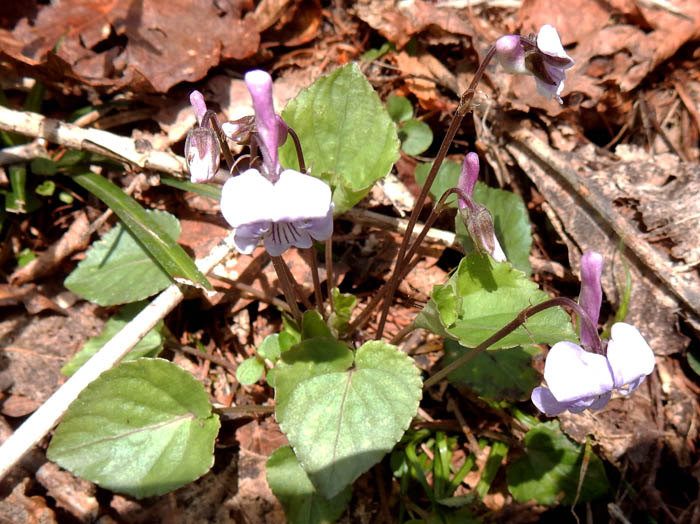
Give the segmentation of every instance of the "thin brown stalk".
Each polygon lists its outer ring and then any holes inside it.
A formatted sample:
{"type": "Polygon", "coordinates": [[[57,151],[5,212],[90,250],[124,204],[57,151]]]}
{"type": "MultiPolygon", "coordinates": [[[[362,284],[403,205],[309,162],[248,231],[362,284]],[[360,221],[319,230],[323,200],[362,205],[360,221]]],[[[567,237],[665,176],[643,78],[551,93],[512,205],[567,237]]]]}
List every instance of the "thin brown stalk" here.
{"type": "Polygon", "coordinates": [[[326,276],[327,287],[329,302],[331,313],[335,312],[333,293],[333,288],[335,287],[332,255],[333,241],[332,243],[333,234],[325,242],[325,254],[326,276]]]}
{"type": "Polygon", "coordinates": [[[403,269],[406,254],[413,230],[425,203],[426,198],[440,167],[446,156],[448,150],[464,117],[471,107],[471,103],[478,83],[483,75],[487,66],[495,54],[495,46],[492,46],[487,53],[474,76],[467,90],[462,94],[460,103],[455,113],[435,159],[409,219],[407,230],[400,247],[394,271],[390,277],[388,291],[383,306],[381,315],[376,334],[376,339],[380,339],[383,333],[389,309],[399,281],[399,276],[403,269]]]}
{"type": "Polygon", "coordinates": [[[313,246],[305,250],[309,262],[312,276],[316,306],[316,308],[325,320],[327,318],[323,301],[317,260],[316,259],[316,251],[313,246]]]}
{"type": "Polygon", "coordinates": [[[272,256],[271,259],[281,285],[286,301],[290,308],[292,315],[299,326],[301,326],[302,315],[297,303],[295,294],[292,283],[289,279],[286,263],[281,256],[272,256]]]}

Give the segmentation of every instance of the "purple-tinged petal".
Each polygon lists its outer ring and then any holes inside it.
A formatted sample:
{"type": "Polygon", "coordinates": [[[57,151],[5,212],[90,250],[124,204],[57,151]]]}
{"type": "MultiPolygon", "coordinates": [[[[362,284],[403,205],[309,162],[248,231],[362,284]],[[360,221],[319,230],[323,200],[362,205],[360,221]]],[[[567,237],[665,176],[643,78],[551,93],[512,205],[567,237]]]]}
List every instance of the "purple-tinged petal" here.
{"type": "Polygon", "coordinates": [[[246,73],[244,79],[251,95],[254,109],[257,132],[260,139],[259,144],[263,158],[263,163],[269,175],[276,177],[280,168],[278,159],[279,135],[279,127],[277,117],[274,111],[272,92],[272,78],[267,72],[260,70],[254,70],[246,73]]]}
{"type": "Polygon", "coordinates": [[[290,247],[293,246],[300,248],[307,248],[312,246],[312,239],[307,231],[296,227],[294,223],[281,221],[272,224],[270,230],[264,235],[264,242],[265,248],[271,256],[279,256],[290,247]]]}
{"type": "Polygon", "coordinates": [[[206,104],[203,97],[202,93],[196,90],[195,90],[190,93],[189,99],[198,122],[198,125],[202,126],[202,121],[207,110],[206,104]]]}
{"type": "Polygon", "coordinates": [[[273,184],[255,169],[249,169],[239,175],[228,179],[223,187],[220,205],[223,216],[232,227],[236,228],[242,225],[258,222],[271,222],[278,219],[279,206],[273,184]]]}
{"type": "Polygon", "coordinates": [[[632,391],[632,386],[637,387],[645,377],[653,371],[655,364],[654,354],[647,342],[634,326],[622,322],[613,324],[611,331],[611,339],[608,343],[607,350],[607,356],[614,379],[615,388],[621,388],[627,384],[632,391]]]}
{"type": "Polygon", "coordinates": [[[553,99],[559,103],[563,105],[563,100],[560,95],[563,90],[563,82],[560,82],[555,85],[550,85],[536,77],[535,76],[536,85],[538,93],[548,98],[553,99]]]}
{"type": "MultiPolygon", "coordinates": [[[[468,197],[472,197],[475,185],[477,181],[479,173],[479,158],[477,154],[473,152],[468,152],[464,159],[460,176],[458,180],[458,188],[462,190],[468,197]]],[[[469,204],[460,196],[458,198],[458,205],[460,209],[465,207],[469,204]]]]}
{"type": "Polygon", "coordinates": [[[305,219],[322,218],[327,216],[331,201],[331,188],[320,179],[291,170],[285,170],[280,174],[279,179],[274,185],[276,195],[279,208],[278,213],[279,219],[290,222],[305,219]]]}
{"type": "Polygon", "coordinates": [[[497,237],[494,232],[493,238],[494,248],[492,253],[490,253],[493,259],[498,262],[503,262],[507,261],[507,258],[501,247],[497,237]]]}
{"type": "Polygon", "coordinates": [[[566,62],[562,61],[556,61],[561,64],[560,68],[565,69],[574,66],[574,61],[565,51],[563,47],[559,36],[555,28],[551,25],[545,24],[539,30],[537,38],[537,46],[540,51],[546,55],[568,60],[566,62]]]}
{"type": "Polygon", "coordinates": [[[540,386],[533,389],[531,396],[531,400],[538,410],[548,415],[553,416],[557,415],[570,408],[571,403],[557,401],[556,399],[548,388],[540,386]]]}
{"type": "Polygon", "coordinates": [[[547,356],[545,365],[544,376],[548,386],[555,398],[560,402],[571,402],[603,394],[609,392],[613,389],[613,379],[607,360],[604,356],[584,351],[580,346],[568,341],[562,341],[554,345],[547,356]]]}
{"type": "Polygon", "coordinates": [[[245,224],[236,228],[233,241],[235,248],[242,254],[251,254],[264,234],[269,231],[271,224],[270,222],[257,222],[259,223],[245,224]]]}
{"type": "Polygon", "coordinates": [[[592,251],[588,251],[581,257],[581,288],[578,302],[588,316],[592,325],[590,326],[585,322],[581,322],[581,341],[584,346],[590,346],[594,341],[598,339],[597,327],[602,301],[602,296],[601,277],[603,265],[603,256],[599,253],[592,251]]]}
{"type": "Polygon", "coordinates": [[[496,43],[496,57],[503,68],[506,72],[516,74],[530,74],[525,65],[525,53],[521,45],[521,37],[518,35],[507,35],[499,38],[496,43]]]}
{"type": "Polygon", "coordinates": [[[331,202],[331,205],[326,216],[321,218],[307,219],[294,222],[301,229],[308,231],[312,238],[319,241],[323,241],[330,237],[333,231],[333,205],[331,202]]]}

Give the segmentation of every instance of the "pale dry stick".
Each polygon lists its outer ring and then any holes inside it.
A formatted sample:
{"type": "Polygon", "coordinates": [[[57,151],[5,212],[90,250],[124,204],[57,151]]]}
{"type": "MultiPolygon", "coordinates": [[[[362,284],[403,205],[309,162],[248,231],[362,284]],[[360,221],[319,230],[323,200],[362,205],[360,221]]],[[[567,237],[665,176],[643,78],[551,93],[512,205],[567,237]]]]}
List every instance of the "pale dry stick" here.
{"type": "Polygon", "coordinates": [[[150,149],[142,150],[136,147],[135,140],[106,131],[92,128],[82,128],[73,124],[66,123],[35,113],[23,111],[16,111],[0,106],[0,130],[8,131],[31,137],[39,137],[56,144],[65,146],[72,149],[88,151],[100,154],[122,162],[126,162],[142,169],[148,169],[181,176],[187,174],[185,159],[172,153],[150,149]]]}
{"type": "Polygon", "coordinates": [[[38,157],[49,157],[45,145],[45,141],[40,139],[36,139],[29,143],[5,148],[0,150],[0,165],[5,165],[29,161],[38,157]]]}
{"type": "MultiPolygon", "coordinates": [[[[351,220],[352,222],[370,225],[383,229],[394,231],[400,234],[405,234],[408,226],[408,220],[399,218],[392,217],[364,209],[360,208],[353,208],[343,213],[342,217],[351,220]]],[[[427,232],[425,238],[426,241],[440,246],[453,248],[458,250],[462,249],[455,233],[434,228],[430,228],[427,232]]],[[[423,231],[424,225],[417,222],[414,228],[413,235],[416,236],[423,231]]]]}
{"type": "MultiPolygon", "coordinates": [[[[175,307],[182,301],[184,295],[178,284],[172,284],[162,292],[73,375],[12,434],[0,447],[0,479],[37,443],[53,428],[82,390],[102,373],[113,366],[140,341],[143,336],[147,333],[175,307]]],[[[233,233],[231,233],[204,258],[196,261],[197,267],[205,275],[233,249],[233,233]]]]}

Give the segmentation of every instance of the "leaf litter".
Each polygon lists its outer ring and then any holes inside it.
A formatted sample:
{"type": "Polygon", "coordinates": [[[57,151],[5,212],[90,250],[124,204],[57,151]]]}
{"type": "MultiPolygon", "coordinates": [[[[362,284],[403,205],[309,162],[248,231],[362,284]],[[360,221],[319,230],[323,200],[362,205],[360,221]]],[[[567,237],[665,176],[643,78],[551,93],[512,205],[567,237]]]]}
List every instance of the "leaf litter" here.
{"type": "MultiPolygon", "coordinates": [[[[471,139],[469,122],[457,142],[485,152],[495,174],[508,170],[507,181],[525,197],[538,237],[530,257],[534,267],[577,267],[580,253],[595,246],[614,269],[603,283],[610,316],[621,306],[625,272],[629,269],[634,279],[628,317],[646,333],[659,357],[659,373],[645,394],[612,401],[609,409],[595,416],[561,416],[562,429],[579,442],[591,435],[603,456],[650,494],[649,510],[667,516],[686,500],[686,522],[698,513],[692,466],[697,461],[698,377],[686,368],[684,355],[690,344],[698,345],[698,219],[697,195],[700,73],[692,43],[700,39],[700,5],[692,0],[662,0],[558,3],[528,0],[503,7],[477,2],[399,3],[377,0],[353,3],[350,10],[336,4],[266,0],[256,5],[251,2],[69,0],[44,6],[27,1],[24,10],[0,7],[0,70],[7,73],[9,93],[20,91],[22,75],[44,82],[61,102],[77,109],[76,97],[102,103],[115,96],[160,95],[146,101],[162,111],[155,120],[176,149],[191,124],[182,98],[197,81],[230,119],[241,110],[240,73],[256,65],[278,71],[278,83],[291,96],[318,77],[387,39],[396,49],[362,68],[381,95],[400,94],[414,97],[437,136],[444,132],[446,120],[491,40],[504,32],[531,33],[544,23],[554,23],[577,66],[567,78],[563,107],[535,94],[530,79],[489,73],[477,96],[474,129],[482,129],[479,138],[471,139]],[[576,178],[562,181],[561,163],[569,165],[576,178]],[[619,224],[624,224],[625,250],[619,248],[619,224]],[[352,34],[343,47],[337,34],[352,34]],[[535,152],[531,145],[536,137],[542,144],[535,152]]],[[[169,496],[138,502],[103,492],[101,514],[112,511],[123,521],[151,521],[167,514],[182,522],[279,522],[282,514],[265,481],[262,442],[279,440],[279,430],[270,417],[254,415],[226,421],[215,467],[207,476],[169,496]]],[[[24,398],[40,403],[61,381],[58,369],[102,324],[105,312],[74,303],[58,315],[41,287],[10,288],[3,304],[2,343],[7,364],[0,375],[5,396],[3,415],[12,419],[25,412],[24,398]]],[[[251,324],[274,333],[279,327],[279,314],[262,300],[221,281],[218,298],[197,314],[216,318],[208,324],[197,318],[170,324],[174,337],[186,345],[197,339],[222,341],[211,350],[238,363],[250,355],[251,324]],[[234,314],[245,320],[234,329],[234,314]]],[[[382,235],[383,249],[371,249],[376,229],[340,219],[337,240],[347,247],[335,277],[364,300],[388,274],[390,258],[384,251],[400,241],[398,234],[382,235]]],[[[44,489],[26,494],[30,477],[9,487],[0,512],[12,521],[56,521],[54,515],[84,518],[36,474],[44,489]]],[[[399,328],[416,313],[411,297],[424,300],[433,282],[444,281],[450,263],[428,257],[405,284],[393,314],[399,328]]],[[[204,237],[221,237],[226,226],[189,199],[171,203],[183,219],[183,243],[195,253],[206,251],[204,237]]],[[[241,258],[217,273],[256,287],[271,299],[281,292],[265,260],[241,258]]],[[[355,484],[357,503],[345,520],[368,521],[379,514],[375,475],[369,472],[355,484]]],[[[18,280],[28,283],[65,278],[65,259],[81,245],[73,241],[61,259],[50,261],[47,277],[26,269],[18,280]]],[[[471,430],[516,435],[517,423],[486,409],[488,423],[475,423],[471,430]]],[[[502,483],[485,503],[504,515],[517,506],[502,483]]],[[[543,287],[570,296],[568,283],[551,271],[534,271],[543,287]]],[[[264,403],[271,389],[258,386],[236,391],[236,402],[264,403]]],[[[203,358],[184,357],[211,384],[223,371],[203,358]]],[[[18,244],[31,244],[32,218],[25,217],[13,237],[18,244]]],[[[434,403],[426,406],[433,419],[458,426],[453,416],[434,403]]],[[[307,263],[295,254],[292,270],[299,282],[309,282],[307,263]]],[[[465,393],[461,409],[473,417],[477,396],[465,393]]],[[[64,250],[60,234],[48,245],[35,244],[45,253],[64,250]]],[[[539,517],[544,507],[521,507],[523,521],[539,517]]],[[[160,187],[145,193],[158,204],[160,187]]],[[[432,368],[435,359],[417,359],[432,368]]],[[[614,502],[629,508],[629,499],[614,502]]]]}

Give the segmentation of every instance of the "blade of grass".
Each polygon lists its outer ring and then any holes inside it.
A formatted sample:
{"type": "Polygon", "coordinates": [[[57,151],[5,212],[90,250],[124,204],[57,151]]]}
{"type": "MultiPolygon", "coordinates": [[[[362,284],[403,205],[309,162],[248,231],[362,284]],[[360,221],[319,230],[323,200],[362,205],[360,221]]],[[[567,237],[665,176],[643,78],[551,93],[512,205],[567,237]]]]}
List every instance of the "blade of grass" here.
{"type": "Polygon", "coordinates": [[[176,243],[176,239],[171,239],[148,215],[138,202],[126,194],[117,186],[105,178],[95,173],[90,172],[72,176],[74,181],[103,201],[122,221],[143,245],[153,257],[173,278],[180,277],[203,286],[207,289],[211,289],[211,285],[207,279],[196,267],[193,260],[187,255],[183,248],[176,243]]]}
{"type": "Polygon", "coordinates": [[[211,199],[218,201],[221,199],[221,189],[207,184],[200,184],[194,183],[184,180],[176,179],[171,177],[161,176],[160,180],[162,184],[185,191],[192,192],[211,199]]]}

